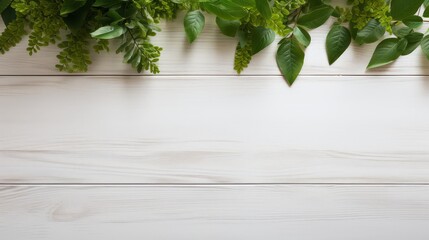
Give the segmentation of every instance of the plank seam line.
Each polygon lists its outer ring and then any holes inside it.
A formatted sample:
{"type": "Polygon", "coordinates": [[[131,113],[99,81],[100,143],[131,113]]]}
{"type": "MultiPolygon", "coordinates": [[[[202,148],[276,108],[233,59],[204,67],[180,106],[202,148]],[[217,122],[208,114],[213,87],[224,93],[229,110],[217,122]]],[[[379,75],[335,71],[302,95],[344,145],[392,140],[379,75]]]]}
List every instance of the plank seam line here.
{"type": "Polygon", "coordinates": [[[22,186],[271,186],[310,186],[368,186],[429,186],[429,183],[0,183],[0,186],[7,186],[11,185],[22,186]]]}

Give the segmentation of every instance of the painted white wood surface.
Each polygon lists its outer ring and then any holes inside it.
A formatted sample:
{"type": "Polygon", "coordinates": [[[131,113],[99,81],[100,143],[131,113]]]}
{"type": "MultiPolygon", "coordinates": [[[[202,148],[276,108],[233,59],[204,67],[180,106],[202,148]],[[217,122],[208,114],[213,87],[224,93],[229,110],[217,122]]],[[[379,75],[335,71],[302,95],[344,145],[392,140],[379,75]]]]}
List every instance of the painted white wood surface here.
{"type": "MultiPolygon", "coordinates": [[[[187,41],[184,33],[182,20],[183,13],[174,22],[162,22],[160,26],[163,30],[152,42],[164,48],[160,61],[161,75],[235,75],[233,68],[233,58],[237,40],[222,35],[218,29],[212,16],[207,17],[205,29],[198,39],[191,46],[187,41]]],[[[363,46],[353,44],[334,65],[329,66],[325,51],[325,39],[331,24],[326,25],[311,32],[312,42],[306,51],[306,57],[302,75],[429,75],[429,63],[419,48],[411,55],[402,57],[391,65],[369,71],[365,70],[377,43],[363,46]]],[[[58,72],[54,67],[57,61],[58,49],[54,46],[42,48],[40,52],[30,57],[26,51],[26,40],[5,55],[0,55],[0,73],[4,75],[49,75],[68,74],[58,72]]],[[[111,53],[94,54],[94,60],[87,74],[94,75],[135,75],[138,74],[127,65],[122,63],[122,56],[113,54],[115,47],[111,53]]],[[[274,58],[277,47],[276,41],[271,46],[255,56],[248,68],[241,74],[245,75],[280,75],[274,58]]],[[[425,25],[422,29],[426,29],[429,25],[425,25]]],[[[0,30],[5,29],[1,25],[0,30]]]]}
{"type": "Polygon", "coordinates": [[[303,77],[290,89],[281,77],[189,77],[76,77],[16,76],[0,78],[0,182],[9,183],[260,183],[429,183],[429,83],[427,77],[303,77]]]}
{"type": "Polygon", "coordinates": [[[233,240],[240,239],[257,240],[261,239],[280,240],[286,239],[295,240],[355,240],[370,239],[401,240],[406,239],[427,240],[429,233],[429,186],[262,186],[253,186],[81,186],[0,186],[0,230],[3,239],[62,240],[92,240],[96,239],[113,240],[121,239],[132,240],[149,239],[172,240],[204,239],[211,240],[233,240]]]}

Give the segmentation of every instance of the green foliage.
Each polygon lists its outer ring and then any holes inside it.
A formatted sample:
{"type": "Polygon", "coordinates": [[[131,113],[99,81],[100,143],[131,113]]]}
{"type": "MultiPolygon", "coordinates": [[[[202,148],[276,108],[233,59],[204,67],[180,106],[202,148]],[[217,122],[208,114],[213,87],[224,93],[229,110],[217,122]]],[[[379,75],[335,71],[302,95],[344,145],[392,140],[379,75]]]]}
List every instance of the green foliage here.
{"type": "Polygon", "coordinates": [[[325,24],[330,18],[335,20],[326,38],[326,49],[329,65],[337,61],[350,45],[352,40],[361,45],[379,42],[368,65],[369,69],[386,65],[400,57],[411,53],[420,46],[424,54],[429,58],[429,36],[418,31],[424,21],[422,17],[429,17],[429,0],[348,0],[348,5],[335,6],[328,0],[12,0],[0,0],[0,13],[7,27],[0,35],[0,53],[4,53],[21,41],[24,35],[29,34],[27,51],[31,55],[45,46],[56,43],[60,50],[57,56],[59,62],[56,66],[58,70],[68,72],[83,72],[88,70],[91,52],[109,51],[109,40],[119,40],[120,44],[116,52],[123,54],[123,61],[129,64],[139,72],[147,70],[153,73],[159,73],[158,62],[162,49],[152,43],[152,38],[160,30],[157,24],[161,20],[172,20],[179,10],[185,10],[184,27],[187,39],[192,43],[204,29],[206,13],[216,15],[216,23],[222,33],[227,36],[237,38],[237,45],[234,58],[234,69],[240,74],[249,64],[253,55],[258,53],[274,42],[276,33],[283,39],[279,42],[276,57],[277,64],[287,83],[291,86],[298,76],[304,63],[305,49],[311,42],[310,30],[325,24]],[[423,5],[426,9],[421,15],[415,12],[423,5]],[[393,36],[384,40],[386,33],[393,36]]]}

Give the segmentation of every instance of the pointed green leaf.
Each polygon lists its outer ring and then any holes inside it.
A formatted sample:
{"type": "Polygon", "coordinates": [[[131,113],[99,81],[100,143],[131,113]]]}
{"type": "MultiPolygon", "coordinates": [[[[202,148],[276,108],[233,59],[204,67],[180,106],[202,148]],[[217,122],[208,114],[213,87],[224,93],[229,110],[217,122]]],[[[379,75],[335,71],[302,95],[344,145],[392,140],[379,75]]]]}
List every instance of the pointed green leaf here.
{"type": "Polygon", "coordinates": [[[293,37],[285,39],[279,47],[276,56],[276,61],[279,68],[287,83],[291,86],[294,82],[299,74],[302,68],[304,61],[305,54],[303,49],[299,42],[293,37]]]}
{"type": "Polygon", "coordinates": [[[190,43],[192,43],[202,31],[204,27],[205,23],[205,18],[201,11],[199,10],[193,10],[195,11],[190,11],[185,15],[184,22],[184,26],[187,37],[190,43]]]}
{"type": "Polygon", "coordinates": [[[351,42],[351,36],[350,32],[347,28],[340,25],[334,25],[329,32],[327,36],[326,43],[326,49],[328,57],[328,60],[330,65],[334,63],[344,52],[349,46],[351,42]]]}
{"type": "Polygon", "coordinates": [[[236,36],[239,26],[240,28],[241,22],[237,20],[227,20],[217,17],[216,18],[216,23],[222,33],[227,36],[234,37],[236,36]]]}
{"type": "Polygon", "coordinates": [[[376,48],[370,61],[366,69],[370,69],[386,65],[393,62],[394,61],[400,56],[405,49],[407,44],[407,40],[403,39],[393,38],[389,38],[380,42],[376,48]]]}
{"type": "Polygon", "coordinates": [[[259,12],[263,17],[267,19],[271,18],[272,13],[271,8],[269,4],[268,0],[255,0],[256,2],[256,7],[259,12]]]}
{"type": "Polygon", "coordinates": [[[1,13],[9,6],[12,1],[13,0],[0,0],[0,13],[1,13]]]}
{"type": "Polygon", "coordinates": [[[311,42],[311,37],[307,31],[305,29],[298,26],[293,29],[293,34],[294,36],[305,48],[308,47],[311,42]]]}
{"type": "Polygon", "coordinates": [[[392,17],[396,20],[401,20],[406,18],[415,14],[421,5],[423,4],[424,0],[392,0],[391,3],[391,13],[392,17]]]}
{"type": "Polygon", "coordinates": [[[356,36],[356,40],[359,44],[370,43],[376,42],[378,40],[383,36],[385,32],[385,28],[376,20],[375,19],[371,19],[365,27],[357,32],[356,36]]]}
{"type": "Polygon", "coordinates": [[[402,55],[407,55],[413,52],[420,44],[423,37],[423,34],[418,32],[413,32],[406,36],[405,35],[405,39],[406,39],[408,43],[405,49],[402,53],[402,55]]]}
{"type": "Polygon", "coordinates": [[[428,35],[424,36],[424,37],[421,42],[421,46],[422,50],[428,60],[429,58],[429,35],[428,35]]]}
{"type": "Polygon", "coordinates": [[[334,9],[330,6],[325,6],[316,9],[302,16],[298,19],[298,24],[309,29],[313,29],[318,27],[325,23],[328,20],[332,13],[334,9]]]}
{"type": "Polygon", "coordinates": [[[86,0],[64,0],[64,2],[60,11],[60,14],[63,16],[76,11],[76,10],[80,8],[86,4],[86,0]]]}
{"type": "Polygon", "coordinates": [[[252,42],[251,40],[252,46],[252,53],[253,55],[257,53],[263,49],[271,44],[275,39],[275,34],[273,30],[269,29],[260,26],[256,28],[255,28],[252,33],[252,42]]]}
{"type": "Polygon", "coordinates": [[[423,21],[422,17],[414,15],[412,16],[410,16],[402,20],[403,23],[407,26],[411,28],[416,28],[420,27],[423,23],[423,21]]]}
{"type": "Polygon", "coordinates": [[[201,6],[207,11],[221,18],[228,20],[237,20],[242,18],[246,16],[248,14],[247,13],[246,9],[230,0],[216,0],[218,1],[200,3],[201,6]]]}
{"type": "Polygon", "coordinates": [[[118,26],[103,26],[105,27],[101,27],[95,31],[91,33],[91,35],[93,38],[104,39],[112,39],[120,36],[126,32],[125,28],[118,26]]]}

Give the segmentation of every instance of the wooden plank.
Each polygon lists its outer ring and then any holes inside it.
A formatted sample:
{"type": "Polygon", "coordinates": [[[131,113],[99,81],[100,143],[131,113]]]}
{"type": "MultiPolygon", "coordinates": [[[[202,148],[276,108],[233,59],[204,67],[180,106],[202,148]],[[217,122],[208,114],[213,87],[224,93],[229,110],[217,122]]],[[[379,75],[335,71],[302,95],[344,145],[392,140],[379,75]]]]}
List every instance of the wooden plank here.
{"type": "Polygon", "coordinates": [[[251,240],[262,239],[323,240],[344,240],[378,239],[401,240],[405,239],[426,240],[429,235],[429,186],[173,186],[123,186],[117,187],[101,186],[95,187],[83,186],[3,186],[0,189],[0,231],[3,239],[84,240],[102,239],[107,240],[125,239],[130,240],[150,239],[165,240],[175,239],[180,240],[196,239],[223,240],[247,239],[251,240]]]}
{"type": "MultiPolygon", "coordinates": [[[[233,67],[233,58],[237,40],[222,35],[218,29],[212,16],[207,17],[205,29],[199,39],[191,45],[187,41],[184,33],[182,19],[182,13],[174,22],[164,22],[159,25],[164,30],[154,39],[154,43],[164,48],[160,62],[161,74],[166,75],[211,75],[215,74],[228,75],[235,74],[233,67]]],[[[365,70],[376,44],[361,46],[354,44],[334,65],[329,66],[325,51],[325,39],[331,23],[329,23],[319,29],[311,31],[312,42],[307,51],[304,68],[301,75],[312,75],[316,74],[329,75],[362,75],[366,74],[375,75],[429,75],[428,62],[419,49],[414,53],[408,56],[402,57],[396,62],[388,66],[366,72],[365,70]]],[[[57,60],[58,49],[54,47],[43,48],[41,52],[29,57],[26,50],[26,39],[17,47],[5,55],[0,63],[0,74],[5,75],[46,75],[67,74],[58,72],[54,66],[57,60]]],[[[122,63],[121,55],[115,55],[113,50],[110,54],[104,53],[100,55],[94,54],[94,63],[90,68],[88,75],[132,75],[137,73],[128,66],[122,63]]],[[[255,56],[249,67],[241,74],[246,75],[280,75],[274,57],[278,45],[274,43],[267,49],[255,56]]],[[[0,30],[5,29],[1,25],[0,30]]]]}
{"type": "Polygon", "coordinates": [[[9,183],[253,183],[429,183],[429,141],[428,80],[424,77],[303,77],[290,89],[280,77],[40,77],[0,77],[0,182],[9,183]]]}

